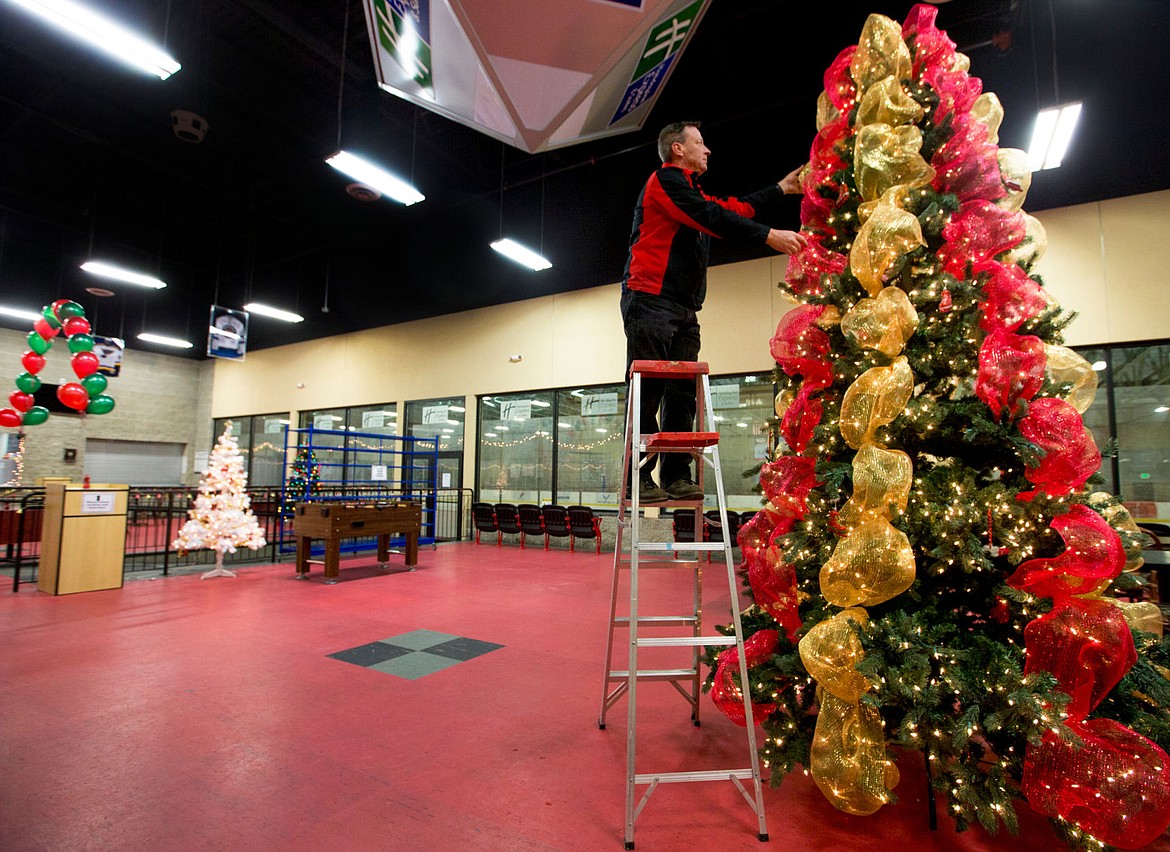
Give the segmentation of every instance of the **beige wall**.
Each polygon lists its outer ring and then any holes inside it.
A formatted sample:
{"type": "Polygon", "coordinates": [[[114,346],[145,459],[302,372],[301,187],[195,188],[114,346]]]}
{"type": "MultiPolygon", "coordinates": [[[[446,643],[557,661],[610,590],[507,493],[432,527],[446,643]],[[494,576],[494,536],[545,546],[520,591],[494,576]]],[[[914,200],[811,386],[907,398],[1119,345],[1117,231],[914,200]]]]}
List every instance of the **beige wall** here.
{"type": "MultiPolygon", "coordinates": [[[[454,396],[467,397],[467,436],[474,436],[476,395],[621,381],[625,343],[618,311],[618,285],[609,285],[249,353],[244,362],[198,362],[128,350],[122,376],[110,383],[118,408],[105,417],[54,417],[44,426],[30,428],[27,463],[35,475],[71,475],[83,469],[84,460],[66,467],[60,460],[64,446],[84,447],[84,436],[181,442],[197,450],[211,446],[210,418],[284,412],[293,417],[302,410],[390,402],[454,396]]],[[[1170,195],[1167,191],[1038,213],[1048,233],[1049,249],[1036,268],[1062,306],[1080,312],[1066,337],[1072,346],[1166,338],[1170,296],[1163,264],[1156,261],[1162,240],[1170,233],[1170,195]]],[[[786,259],[778,256],[710,269],[708,302],[700,316],[703,327],[703,356],[716,374],[764,371],[772,367],[767,344],[780,317],[791,307],[774,284],[784,275],[786,259]]],[[[26,332],[0,330],[0,356],[16,375],[26,332]]],[[[64,347],[55,347],[44,375],[50,382],[69,373],[64,347]]],[[[475,465],[468,460],[465,486],[473,485],[475,465]]]]}
{"type": "MultiPolygon", "coordinates": [[[[467,436],[474,436],[476,395],[620,381],[624,362],[624,339],[618,309],[618,285],[609,285],[251,353],[243,363],[216,362],[211,413],[216,417],[313,409],[390,402],[436,397],[467,397],[467,436]],[[518,364],[508,361],[511,355],[523,356],[518,364]]],[[[1063,307],[1080,312],[1066,336],[1071,346],[1165,338],[1170,296],[1162,266],[1147,260],[1170,229],[1170,191],[1043,212],[1037,216],[1048,231],[1049,248],[1036,269],[1063,307]]],[[[773,367],[767,344],[780,317],[791,307],[775,285],[783,276],[787,258],[778,256],[713,268],[709,274],[708,302],[700,315],[703,328],[703,356],[715,374],[763,371],[773,367]]],[[[465,464],[465,486],[473,486],[475,464],[465,464]]]]}

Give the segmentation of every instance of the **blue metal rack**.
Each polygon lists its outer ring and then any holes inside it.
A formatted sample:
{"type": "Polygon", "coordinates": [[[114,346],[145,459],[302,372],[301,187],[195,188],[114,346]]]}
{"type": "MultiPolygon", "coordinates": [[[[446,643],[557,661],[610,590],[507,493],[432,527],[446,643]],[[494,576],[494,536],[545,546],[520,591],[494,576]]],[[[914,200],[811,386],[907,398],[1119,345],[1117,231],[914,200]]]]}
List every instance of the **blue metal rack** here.
{"type": "MultiPolygon", "coordinates": [[[[285,428],[284,457],[281,492],[281,507],[301,502],[381,502],[412,499],[422,504],[422,518],[419,545],[434,545],[436,540],[436,507],[438,464],[438,442],[436,438],[405,437],[345,430],[321,429],[311,426],[301,429],[285,428]],[[315,483],[306,475],[304,484],[298,489],[287,480],[299,451],[307,451],[320,473],[315,483]]],[[[280,526],[280,554],[296,553],[296,542],[290,517],[283,517],[280,526]]],[[[341,552],[353,552],[375,549],[376,538],[344,539],[341,552]]],[[[391,541],[392,546],[404,545],[403,538],[391,541]]],[[[313,548],[313,554],[323,553],[323,545],[313,548]]]]}

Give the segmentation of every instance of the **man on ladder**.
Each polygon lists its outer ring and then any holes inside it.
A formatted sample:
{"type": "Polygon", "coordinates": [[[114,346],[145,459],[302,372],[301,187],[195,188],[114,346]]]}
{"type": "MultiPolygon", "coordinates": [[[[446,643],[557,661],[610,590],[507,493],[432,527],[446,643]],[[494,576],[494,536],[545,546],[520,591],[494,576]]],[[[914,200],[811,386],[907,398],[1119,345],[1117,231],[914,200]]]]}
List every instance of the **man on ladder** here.
{"type": "MultiPolygon", "coordinates": [[[[782,195],[799,193],[798,168],[777,183],[742,198],[716,198],[703,193],[697,180],[706,170],[710,151],[705,145],[697,121],[668,124],[658,135],[658,152],[663,164],[648,180],[639,196],[634,215],[629,254],[623,275],[621,307],[627,344],[626,376],[633,360],[697,362],[700,348],[700,331],[697,315],[705,299],[710,236],[735,239],[763,245],[790,255],[806,244],[806,238],[797,232],[773,229],[754,221],[754,217],[771,215],[782,195]]],[[[642,386],[641,433],[691,431],[696,407],[694,382],[647,379],[642,386]],[[662,407],[661,430],[657,416],[662,407]]],[[[640,473],[639,500],[641,504],[701,498],[703,494],[690,475],[690,457],[684,453],[663,454],[658,485],[653,478],[653,459],[640,473]]]]}

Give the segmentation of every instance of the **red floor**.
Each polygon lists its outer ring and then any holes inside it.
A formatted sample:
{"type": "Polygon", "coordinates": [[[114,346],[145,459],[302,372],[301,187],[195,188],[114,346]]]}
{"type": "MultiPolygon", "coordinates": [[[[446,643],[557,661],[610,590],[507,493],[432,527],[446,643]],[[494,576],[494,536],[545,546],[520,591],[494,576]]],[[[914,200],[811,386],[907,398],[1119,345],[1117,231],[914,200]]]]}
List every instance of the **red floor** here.
{"type": "MultiPolygon", "coordinates": [[[[0,850],[622,850],[626,707],[624,699],[610,712],[607,731],[597,729],[612,557],[466,543],[422,550],[417,572],[381,573],[366,560],[343,562],[340,584],[324,586],[317,568],[308,582],[295,582],[292,565],[242,568],[237,577],[200,580],[198,575],[131,581],[120,590],[52,598],[29,585],[0,600],[0,850]],[[413,681],[330,658],[330,654],[415,630],[431,630],[505,646],[413,681]]],[[[867,818],[848,817],[828,805],[808,778],[793,776],[765,795],[771,843],[757,842],[755,817],[730,782],[662,785],[636,821],[638,850],[791,850],[858,849],[970,850],[1058,848],[1046,822],[1021,808],[1021,835],[992,838],[978,828],[957,836],[945,818],[929,833],[920,760],[902,761],[901,802],[867,818]]],[[[743,766],[747,749],[742,731],[723,719],[703,697],[703,727],[692,727],[684,700],[667,684],[640,685],[640,771],[743,766]]],[[[728,606],[719,564],[707,569],[706,614],[721,623],[728,606]]],[[[643,609],[654,588],[644,580],[643,609]]],[[[1166,837],[1154,849],[1170,850],[1166,837]]]]}

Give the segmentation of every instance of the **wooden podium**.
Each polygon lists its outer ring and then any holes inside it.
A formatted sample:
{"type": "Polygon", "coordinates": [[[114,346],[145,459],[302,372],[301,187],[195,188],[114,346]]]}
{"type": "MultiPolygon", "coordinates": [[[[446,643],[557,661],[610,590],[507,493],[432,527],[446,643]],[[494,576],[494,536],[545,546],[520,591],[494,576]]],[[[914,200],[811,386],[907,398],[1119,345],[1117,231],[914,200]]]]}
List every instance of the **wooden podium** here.
{"type": "Polygon", "coordinates": [[[122,588],[129,485],[120,484],[92,485],[88,488],[72,484],[50,482],[45,484],[45,501],[41,552],[38,573],[38,587],[40,591],[56,595],[118,588],[122,588]]]}

